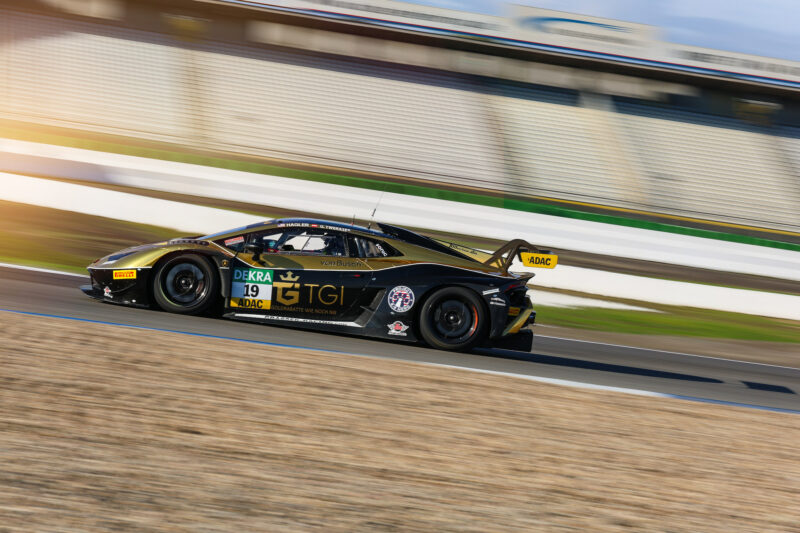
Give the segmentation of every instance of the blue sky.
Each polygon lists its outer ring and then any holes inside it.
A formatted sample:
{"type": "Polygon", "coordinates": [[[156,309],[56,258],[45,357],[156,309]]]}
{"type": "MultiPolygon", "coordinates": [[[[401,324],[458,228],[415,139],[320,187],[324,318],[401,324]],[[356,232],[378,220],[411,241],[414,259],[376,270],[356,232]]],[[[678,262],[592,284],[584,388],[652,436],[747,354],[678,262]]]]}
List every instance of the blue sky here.
{"type": "MultiPolygon", "coordinates": [[[[665,40],[671,42],[800,61],[800,0],[764,0],[748,2],[733,0],[518,0],[518,3],[555,10],[648,24],[660,27],[665,40]]],[[[502,3],[495,0],[407,0],[420,4],[491,14],[502,14],[502,3]]]]}

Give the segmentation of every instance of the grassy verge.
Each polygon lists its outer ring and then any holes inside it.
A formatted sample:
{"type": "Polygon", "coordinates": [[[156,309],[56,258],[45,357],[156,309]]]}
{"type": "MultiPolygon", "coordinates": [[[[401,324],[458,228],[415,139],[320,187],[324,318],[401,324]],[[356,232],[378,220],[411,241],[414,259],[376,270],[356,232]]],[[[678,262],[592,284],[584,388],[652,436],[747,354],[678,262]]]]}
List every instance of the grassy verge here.
{"type": "Polygon", "coordinates": [[[786,320],[712,310],[685,307],[663,306],[638,302],[639,304],[659,310],[659,313],[625,310],[590,308],[566,308],[537,306],[537,322],[548,325],[599,331],[648,335],[660,335],[745,340],[800,343],[800,323],[786,320]]]}
{"type": "Polygon", "coordinates": [[[58,210],[0,201],[0,261],[84,273],[87,265],[95,259],[122,248],[141,243],[155,242],[180,236],[175,230],[154,226],[144,225],[58,210]]]}
{"type": "Polygon", "coordinates": [[[397,193],[507,209],[515,211],[544,214],[562,217],[713,239],[789,250],[800,251],[800,244],[765,238],[658,222],[649,220],[641,220],[613,214],[605,214],[580,210],[577,205],[568,207],[540,202],[533,199],[511,198],[437,188],[427,184],[406,183],[289,168],[252,161],[210,156],[181,151],[175,145],[165,149],[41,132],[34,132],[14,128],[2,127],[0,131],[1,136],[71,147],[178,162],[256,173],[397,193]]]}

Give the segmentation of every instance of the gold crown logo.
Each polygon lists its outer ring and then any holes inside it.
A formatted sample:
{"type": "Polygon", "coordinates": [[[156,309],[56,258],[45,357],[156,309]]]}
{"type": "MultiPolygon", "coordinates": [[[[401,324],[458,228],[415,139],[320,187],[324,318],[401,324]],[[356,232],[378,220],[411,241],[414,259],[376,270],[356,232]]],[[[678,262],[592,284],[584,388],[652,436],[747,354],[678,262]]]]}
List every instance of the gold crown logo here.
{"type": "Polygon", "coordinates": [[[280,276],[280,280],[286,282],[291,282],[291,283],[295,282],[299,280],[299,276],[295,276],[291,273],[293,272],[288,272],[285,274],[280,276]]]}

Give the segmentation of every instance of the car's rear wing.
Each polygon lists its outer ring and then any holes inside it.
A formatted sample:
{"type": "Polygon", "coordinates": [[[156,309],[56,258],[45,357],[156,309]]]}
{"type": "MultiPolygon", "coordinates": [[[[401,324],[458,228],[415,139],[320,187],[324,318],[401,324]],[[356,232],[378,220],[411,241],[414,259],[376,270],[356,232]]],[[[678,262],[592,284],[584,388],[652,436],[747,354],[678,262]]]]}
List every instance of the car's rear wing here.
{"type": "Polygon", "coordinates": [[[542,249],[522,239],[513,239],[492,253],[441,240],[435,239],[439,243],[457,251],[481,263],[498,268],[505,275],[517,257],[524,266],[540,268],[554,268],[558,261],[558,256],[547,250],[542,249]]]}
{"type": "Polygon", "coordinates": [[[503,273],[507,273],[515,258],[519,259],[523,266],[541,268],[554,268],[558,261],[558,256],[547,250],[542,249],[528,242],[521,239],[514,239],[505,244],[493,253],[488,259],[484,261],[484,264],[498,267],[503,273]]]}

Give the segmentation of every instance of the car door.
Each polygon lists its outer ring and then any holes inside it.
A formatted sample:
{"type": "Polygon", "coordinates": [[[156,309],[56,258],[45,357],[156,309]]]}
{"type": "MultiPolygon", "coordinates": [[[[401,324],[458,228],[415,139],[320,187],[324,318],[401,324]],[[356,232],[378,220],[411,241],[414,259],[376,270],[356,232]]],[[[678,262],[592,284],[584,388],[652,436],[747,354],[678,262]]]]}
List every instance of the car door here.
{"type": "Polygon", "coordinates": [[[310,320],[344,321],[353,320],[358,313],[356,304],[369,279],[369,267],[362,259],[349,257],[345,232],[340,230],[309,225],[297,227],[266,229],[248,236],[246,242],[260,246],[261,252],[243,251],[237,255],[237,263],[231,275],[230,308],[235,309],[260,309],[270,317],[301,321],[310,320]]]}
{"type": "MultiPolygon", "coordinates": [[[[349,240],[351,250],[355,250],[371,270],[370,280],[364,291],[364,300],[372,299],[369,308],[385,317],[391,321],[376,326],[383,333],[387,333],[384,327],[389,327],[388,335],[407,336],[406,330],[412,323],[412,308],[415,302],[415,290],[419,295],[420,283],[412,274],[409,278],[409,269],[401,268],[411,262],[387,241],[362,235],[350,235],[349,240]]],[[[422,286],[426,286],[428,282],[424,282],[422,286]]]]}

